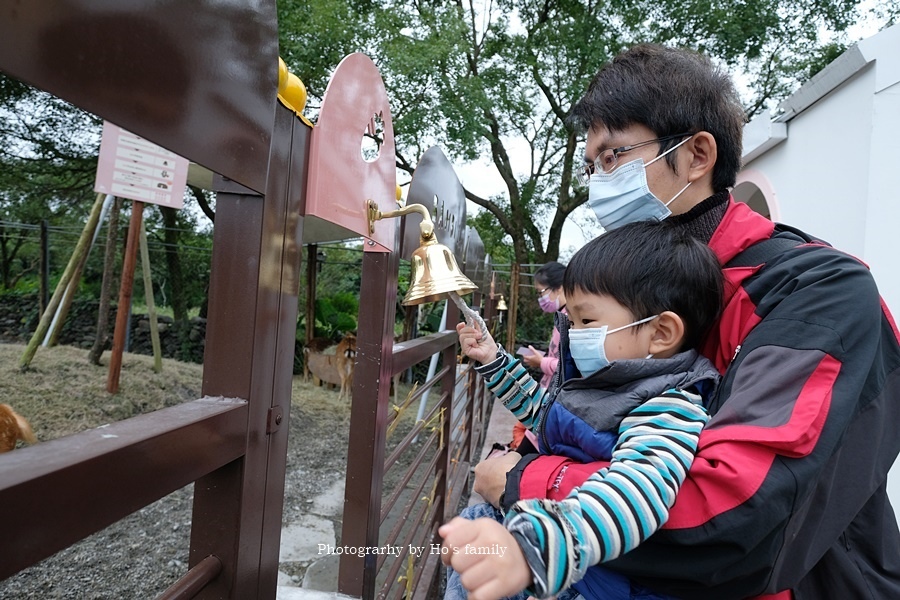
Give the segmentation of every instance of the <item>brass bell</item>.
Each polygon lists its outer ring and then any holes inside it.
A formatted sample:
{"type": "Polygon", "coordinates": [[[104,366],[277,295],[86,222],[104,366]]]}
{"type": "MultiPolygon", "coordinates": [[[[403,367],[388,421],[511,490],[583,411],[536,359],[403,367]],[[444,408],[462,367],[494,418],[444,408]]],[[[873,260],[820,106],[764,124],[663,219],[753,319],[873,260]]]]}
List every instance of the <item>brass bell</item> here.
{"type": "Polygon", "coordinates": [[[416,305],[441,300],[449,297],[450,292],[455,292],[461,296],[475,291],[478,287],[462,273],[452,252],[444,245],[437,243],[436,239],[432,236],[431,240],[420,239],[420,247],[413,252],[411,259],[411,285],[403,302],[404,306],[416,305]]]}
{"type": "Polygon", "coordinates": [[[448,298],[459,301],[458,296],[477,291],[477,286],[462,273],[453,254],[448,247],[438,243],[434,231],[434,226],[427,209],[421,204],[408,205],[398,210],[382,213],[373,202],[367,202],[370,228],[372,232],[376,220],[406,215],[412,212],[419,212],[423,217],[420,227],[420,246],[413,253],[411,259],[411,285],[402,304],[406,306],[416,305],[448,298]]]}
{"type": "Polygon", "coordinates": [[[500,295],[500,297],[496,307],[498,311],[507,311],[508,307],[505,300],[503,295],[500,295]]]}

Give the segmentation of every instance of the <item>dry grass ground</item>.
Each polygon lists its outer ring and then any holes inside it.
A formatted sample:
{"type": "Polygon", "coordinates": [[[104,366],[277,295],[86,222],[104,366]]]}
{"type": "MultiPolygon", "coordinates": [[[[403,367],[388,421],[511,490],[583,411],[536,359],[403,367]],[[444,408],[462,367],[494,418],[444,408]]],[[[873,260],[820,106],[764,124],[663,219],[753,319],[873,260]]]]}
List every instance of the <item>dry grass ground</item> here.
{"type": "MultiPolygon", "coordinates": [[[[119,394],[107,394],[108,354],[104,355],[101,368],[88,363],[87,351],[67,346],[39,349],[28,371],[19,371],[18,364],[24,345],[0,344],[0,401],[8,403],[31,422],[40,443],[200,397],[203,366],[164,359],[162,374],[152,372],[152,357],[125,354],[119,394]]],[[[69,598],[81,600],[109,600],[155,598],[185,572],[188,555],[193,488],[191,484],[138,511],[115,524],[0,583],[0,598],[33,599],[69,598]]],[[[314,386],[295,376],[293,382],[285,489],[284,524],[294,523],[308,512],[312,502],[323,490],[345,478],[350,419],[350,402],[338,400],[338,391],[314,386]]],[[[397,430],[389,437],[388,450],[408,432],[415,421],[415,405],[405,413],[397,430]]],[[[403,456],[385,480],[387,487],[410,462],[411,455],[403,456]]],[[[330,516],[336,536],[340,538],[342,514],[330,516]]],[[[291,564],[282,566],[288,575],[302,576],[303,569],[291,564]]],[[[409,390],[409,386],[401,385],[401,400],[409,390]]],[[[440,394],[432,393],[429,404],[436,402],[440,394]]],[[[411,451],[413,455],[426,436],[411,451]]]]}
{"type": "Polygon", "coordinates": [[[27,371],[21,372],[17,366],[25,346],[15,344],[0,344],[0,397],[29,420],[39,440],[46,441],[200,397],[203,366],[164,359],[162,373],[153,373],[153,357],[125,354],[120,380],[120,392],[114,396],[106,392],[108,354],[104,357],[103,366],[94,366],[88,362],[87,351],[70,346],[40,348],[27,371]]]}
{"type": "MultiPolygon", "coordinates": [[[[88,363],[87,351],[68,346],[39,349],[29,369],[23,372],[17,367],[24,345],[0,343],[0,397],[31,422],[40,443],[200,397],[203,366],[164,359],[162,373],[154,374],[152,357],[125,354],[118,395],[107,394],[108,354],[104,355],[101,368],[88,363]]],[[[38,564],[0,583],[0,599],[47,599],[110,600],[156,598],[186,570],[190,532],[193,485],[188,485],[38,564]]],[[[285,524],[302,517],[324,485],[345,479],[350,410],[349,401],[338,401],[338,391],[315,386],[295,376],[293,382],[284,512],[285,524]]],[[[340,532],[340,514],[333,517],[336,533],[340,532]]]]}

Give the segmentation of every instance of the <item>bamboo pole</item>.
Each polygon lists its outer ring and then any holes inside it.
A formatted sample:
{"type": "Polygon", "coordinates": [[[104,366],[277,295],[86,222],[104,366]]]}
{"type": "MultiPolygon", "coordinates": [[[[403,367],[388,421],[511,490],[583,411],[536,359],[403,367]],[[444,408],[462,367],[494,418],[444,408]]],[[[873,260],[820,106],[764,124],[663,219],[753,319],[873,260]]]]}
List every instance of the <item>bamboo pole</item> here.
{"type": "Polygon", "coordinates": [[[118,393],[120,375],[129,315],[129,308],[131,302],[137,253],[139,244],[138,239],[141,226],[144,203],[139,201],[133,201],[131,218],[129,226],[117,311],[115,328],[107,384],[107,391],[112,394],[118,393]]]}
{"type": "Polygon", "coordinates": [[[51,347],[57,345],[61,331],[79,285],[82,274],[92,248],[98,236],[102,223],[105,219],[113,200],[113,196],[107,194],[102,205],[100,216],[95,225],[91,240],[86,249],[81,255],[67,286],[60,304],[46,334],[42,346],[51,347]]]}
{"type": "Polygon", "coordinates": [[[148,311],[148,316],[150,324],[151,338],[154,357],[154,372],[158,373],[162,373],[162,358],[160,341],[152,286],[150,262],[147,238],[144,223],[145,222],[141,221],[140,234],[140,250],[142,265],[142,272],[145,294],[145,299],[148,311]]]}
{"type": "Polygon", "coordinates": [[[100,360],[108,338],[108,322],[109,318],[111,289],[115,278],[115,258],[118,236],[118,223],[122,202],[121,198],[115,198],[109,218],[101,288],[101,292],[96,335],[94,343],[89,353],[89,362],[100,367],[100,360]]]}
{"type": "Polygon", "coordinates": [[[97,194],[96,199],[85,227],[77,243],[74,251],[48,305],[43,313],[37,329],[28,343],[19,363],[20,370],[26,370],[30,364],[38,347],[44,338],[56,313],[67,287],[75,272],[82,253],[86,253],[100,216],[105,194],[97,194]]]}
{"type": "Polygon", "coordinates": [[[48,222],[46,219],[42,219],[40,227],[40,306],[41,315],[45,311],[49,303],[49,235],[48,222]]]}

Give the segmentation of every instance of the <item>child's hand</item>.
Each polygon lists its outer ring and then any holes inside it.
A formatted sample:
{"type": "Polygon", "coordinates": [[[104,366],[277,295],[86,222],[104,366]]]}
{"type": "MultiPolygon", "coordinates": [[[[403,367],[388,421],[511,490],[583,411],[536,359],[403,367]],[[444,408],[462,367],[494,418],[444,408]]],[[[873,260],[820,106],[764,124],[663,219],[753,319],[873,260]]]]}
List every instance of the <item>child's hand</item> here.
{"type": "Polygon", "coordinates": [[[483,364],[491,362],[496,358],[498,347],[496,343],[489,334],[483,339],[480,329],[472,327],[463,322],[457,325],[461,349],[466,356],[483,364]]]}
{"type": "Polygon", "coordinates": [[[460,581],[469,592],[469,600],[494,600],[522,592],[532,581],[532,575],[522,552],[514,538],[503,525],[491,519],[483,518],[472,521],[457,517],[439,528],[438,532],[444,539],[443,546],[449,550],[442,554],[442,562],[451,566],[460,574],[460,581]]]}

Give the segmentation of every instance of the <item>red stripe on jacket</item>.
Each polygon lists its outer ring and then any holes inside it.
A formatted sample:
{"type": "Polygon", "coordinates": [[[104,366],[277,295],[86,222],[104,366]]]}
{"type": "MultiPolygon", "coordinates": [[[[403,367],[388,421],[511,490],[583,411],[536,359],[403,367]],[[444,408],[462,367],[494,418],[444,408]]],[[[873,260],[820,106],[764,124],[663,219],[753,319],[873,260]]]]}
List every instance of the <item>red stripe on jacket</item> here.
{"type": "Polygon", "coordinates": [[[830,356],[825,356],[803,386],[787,422],[777,427],[737,425],[705,429],[701,434],[697,455],[691,468],[691,475],[684,483],[671,510],[669,519],[663,528],[676,529],[696,527],[704,524],[715,516],[735,507],[752,497],[763,483],[776,456],[796,458],[807,455],[812,451],[819,438],[830,408],[833,386],[840,371],[840,361],[830,356]]]}

